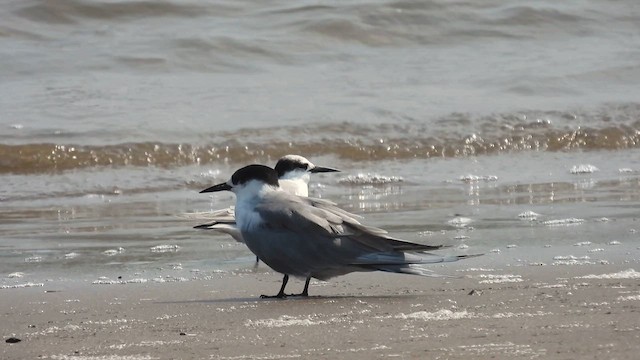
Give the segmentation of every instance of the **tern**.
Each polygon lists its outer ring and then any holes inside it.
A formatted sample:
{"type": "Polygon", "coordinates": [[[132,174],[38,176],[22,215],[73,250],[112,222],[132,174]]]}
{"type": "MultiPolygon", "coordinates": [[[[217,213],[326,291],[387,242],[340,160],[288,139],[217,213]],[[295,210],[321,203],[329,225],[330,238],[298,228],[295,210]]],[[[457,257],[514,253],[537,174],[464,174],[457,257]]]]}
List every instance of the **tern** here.
{"type": "MultiPolygon", "coordinates": [[[[278,175],[280,188],[292,194],[300,196],[307,197],[309,192],[310,175],[317,173],[339,172],[340,170],[328,167],[316,166],[303,156],[290,154],[282,157],[276,163],[275,170],[278,175]]],[[[209,223],[195,226],[194,228],[201,229],[215,230],[229,235],[239,242],[244,242],[241,234],[236,225],[233,206],[228,208],[214,211],[206,216],[210,219],[209,223]]]]}
{"type": "Polygon", "coordinates": [[[249,165],[236,171],[228,181],[205,189],[200,193],[231,191],[236,194],[235,219],[236,225],[245,243],[256,256],[275,271],[284,275],[280,291],[274,296],[261,295],[262,298],[283,298],[291,295],[284,294],[290,276],[306,279],[303,291],[292,296],[307,296],[310,278],[325,280],[352,272],[369,271],[380,271],[428,276],[437,276],[423,266],[427,264],[450,262],[478,255],[453,255],[443,256],[426,252],[441,247],[413,243],[390,237],[385,230],[364,225],[357,220],[357,215],[349,213],[327,200],[303,197],[288,193],[281,188],[277,171],[265,165],[249,165]]]}

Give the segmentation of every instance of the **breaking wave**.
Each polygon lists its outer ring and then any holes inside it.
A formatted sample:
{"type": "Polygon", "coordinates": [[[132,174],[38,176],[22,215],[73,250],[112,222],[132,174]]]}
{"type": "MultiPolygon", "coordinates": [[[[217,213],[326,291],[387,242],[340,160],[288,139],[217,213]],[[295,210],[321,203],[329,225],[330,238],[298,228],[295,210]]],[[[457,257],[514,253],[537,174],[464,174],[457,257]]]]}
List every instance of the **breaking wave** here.
{"type": "MultiPolygon", "coordinates": [[[[495,121],[474,122],[480,126],[467,134],[456,131],[447,132],[444,126],[438,131],[428,129],[423,125],[368,125],[344,123],[323,125],[312,127],[290,127],[255,130],[244,130],[225,134],[224,139],[214,143],[198,144],[154,142],[127,143],[103,145],[81,145],[48,143],[0,144],[0,173],[35,174],[99,167],[150,166],[169,168],[195,164],[226,163],[243,163],[276,159],[285,154],[298,153],[307,156],[330,156],[353,161],[369,160],[446,158],[494,154],[507,152],[538,151],[557,152],[579,150],[620,150],[640,147],[640,120],[629,121],[625,123],[605,122],[603,127],[578,127],[574,129],[554,126],[552,121],[536,119],[532,121],[524,120],[511,122],[495,121]]],[[[456,129],[463,128],[457,123],[456,129]]]]}

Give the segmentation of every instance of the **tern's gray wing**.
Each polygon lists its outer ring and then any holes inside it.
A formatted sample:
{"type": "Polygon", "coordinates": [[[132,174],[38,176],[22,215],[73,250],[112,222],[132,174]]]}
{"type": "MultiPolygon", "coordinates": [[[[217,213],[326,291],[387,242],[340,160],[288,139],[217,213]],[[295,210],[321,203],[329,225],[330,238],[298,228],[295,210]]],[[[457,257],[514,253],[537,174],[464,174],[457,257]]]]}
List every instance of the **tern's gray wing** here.
{"type": "MultiPolygon", "coordinates": [[[[334,212],[312,206],[306,199],[279,192],[263,197],[253,210],[257,212],[262,220],[260,225],[242,230],[242,234],[248,247],[264,262],[278,272],[296,276],[311,276],[321,279],[325,279],[355,271],[372,271],[377,270],[425,275],[430,274],[429,270],[423,268],[419,265],[443,262],[456,261],[466,256],[443,256],[427,253],[407,253],[395,247],[400,241],[396,240],[392,241],[376,233],[367,232],[359,223],[353,223],[334,212]]],[[[401,241],[408,247],[412,245],[421,250],[420,245],[401,241]]]]}
{"type": "Polygon", "coordinates": [[[440,246],[417,244],[389,237],[384,230],[360,224],[354,217],[355,215],[337,207],[333,203],[318,199],[297,197],[282,192],[278,192],[263,200],[255,209],[270,227],[285,229],[301,234],[321,234],[329,239],[345,237],[357,242],[373,251],[421,251],[438,249],[440,246]]]}
{"type": "Polygon", "coordinates": [[[368,237],[374,236],[380,239],[388,245],[392,246],[393,250],[414,251],[419,251],[436,250],[442,248],[442,245],[433,245],[417,244],[388,236],[386,230],[361,224],[356,218],[362,218],[361,216],[350,213],[338,207],[335,203],[322,199],[310,198],[306,198],[305,201],[309,204],[315,207],[341,217],[342,221],[348,223],[348,226],[357,229],[368,237]]]}

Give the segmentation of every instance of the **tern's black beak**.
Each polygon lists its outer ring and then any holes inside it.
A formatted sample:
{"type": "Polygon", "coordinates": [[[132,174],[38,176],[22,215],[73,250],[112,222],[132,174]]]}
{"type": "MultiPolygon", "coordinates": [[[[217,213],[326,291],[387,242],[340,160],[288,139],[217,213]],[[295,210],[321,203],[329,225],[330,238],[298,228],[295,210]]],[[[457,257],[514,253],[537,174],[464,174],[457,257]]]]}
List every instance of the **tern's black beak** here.
{"type": "Polygon", "coordinates": [[[319,167],[317,166],[309,170],[309,172],[314,173],[318,173],[335,172],[340,172],[340,170],[332,168],[326,167],[319,167]]]}
{"type": "Polygon", "coordinates": [[[199,192],[201,193],[216,192],[220,191],[231,190],[232,188],[231,186],[226,183],[221,183],[208,188],[201,191],[199,192]]]}

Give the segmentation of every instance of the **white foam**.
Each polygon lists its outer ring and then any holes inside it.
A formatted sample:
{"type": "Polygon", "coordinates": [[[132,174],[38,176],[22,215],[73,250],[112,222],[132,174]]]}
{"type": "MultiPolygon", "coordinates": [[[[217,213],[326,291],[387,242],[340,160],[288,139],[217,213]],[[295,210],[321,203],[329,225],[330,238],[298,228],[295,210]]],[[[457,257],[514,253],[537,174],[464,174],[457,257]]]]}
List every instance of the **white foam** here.
{"type": "Polygon", "coordinates": [[[594,274],[582,276],[576,278],[593,279],[640,279],[640,272],[638,272],[633,269],[629,269],[616,273],[597,275],[594,274]]]}
{"type": "Polygon", "coordinates": [[[611,241],[607,244],[610,245],[619,245],[622,243],[619,241],[611,241]]]}
{"type": "Polygon", "coordinates": [[[166,244],[164,245],[158,245],[150,248],[151,252],[159,253],[170,252],[175,252],[179,251],[180,247],[181,246],[176,245],[166,244]]]}
{"type": "Polygon", "coordinates": [[[8,278],[22,278],[25,274],[21,272],[15,272],[7,275],[8,278]]]}
{"type": "Polygon", "coordinates": [[[581,165],[576,165],[571,168],[570,171],[571,174],[586,174],[593,173],[599,171],[599,170],[596,166],[589,164],[579,164],[581,165]]]}
{"type": "Polygon", "coordinates": [[[327,322],[318,320],[313,320],[309,317],[305,318],[298,318],[291,316],[286,315],[282,315],[277,319],[268,319],[250,320],[246,320],[244,325],[248,327],[262,327],[273,328],[293,326],[309,326],[323,324],[327,322]]]}
{"type": "Polygon", "coordinates": [[[550,226],[559,226],[578,225],[584,223],[585,221],[584,219],[576,218],[566,218],[568,219],[563,219],[549,220],[542,222],[543,225],[550,226]]]}
{"type": "Polygon", "coordinates": [[[138,278],[126,280],[112,280],[106,277],[100,277],[99,279],[92,282],[92,284],[99,285],[104,285],[125,284],[146,283],[149,281],[147,279],[143,278],[138,278]]]}
{"type": "Polygon", "coordinates": [[[409,319],[431,321],[453,320],[478,317],[473,313],[467,312],[466,310],[460,311],[455,312],[447,309],[442,309],[435,312],[420,311],[408,314],[401,313],[394,317],[400,319],[409,319]]]}
{"type": "Polygon", "coordinates": [[[468,249],[469,247],[469,246],[465,244],[460,244],[462,245],[458,246],[458,249],[465,250],[463,249],[468,249]]]}
{"type": "Polygon", "coordinates": [[[155,282],[161,283],[170,282],[184,282],[189,280],[187,278],[181,277],[166,276],[164,277],[158,277],[151,279],[155,282]]]}
{"type": "Polygon", "coordinates": [[[498,319],[514,318],[527,317],[543,316],[547,315],[551,315],[554,313],[546,312],[539,311],[535,313],[514,313],[512,312],[498,313],[491,315],[491,318],[498,319]]]}
{"type": "Polygon", "coordinates": [[[529,219],[534,220],[541,215],[532,211],[526,211],[519,214],[518,217],[522,219],[529,219]]]}
{"type": "Polygon", "coordinates": [[[520,345],[509,342],[498,344],[491,343],[485,344],[463,345],[456,346],[457,348],[473,354],[480,358],[512,358],[525,356],[528,358],[544,358],[546,354],[546,349],[538,349],[536,350],[532,349],[530,345],[520,345]],[[495,354],[498,356],[487,356],[491,354],[495,354]]]}
{"type": "Polygon", "coordinates": [[[496,269],[486,268],[470,268],[466,269],[462,269],[457,271],[464,272],[491,272],[496,271],[496,269]]]}
{"type": "Polygon", "coordinates": [[[485,279],[480,281],[479,283],[484,284],[510,283],[520,282],[524,281],[520,275],[508,274],[482,274],[477,277],[485,279]]]}
{"type": "Polygon", "coordinates": [[[122,253],[126,250],[124,248],[120,247],[116,249],[111,249],[103,251],[102,253],[107,256],[114,256],[118,254],[122,253]]]}
{"type": "Polygon", "coordinates": [[[482,181],[489,182],[494,182],[498,180],[498,177],[494,175],[475,175],[470,174],[466,175],[459,176],[459,180],[463,182],[469,183],[473,183],[482,181]]]}
{"type": "Polygon", "coordinates": [[[38,287],[42,287],[45,285],[42,283],[33,283],[29,282],[28,283],[9,285],[0,285],[0,289],[14,289],[21,288],[38,287]]]}
{"type": "Polygon", "coordinates": [[[94,356],[86,355],[67,355],[62,354],[58,355],[53,355],[48,358],[55,360],[150,360],[159,359],[156,357],[152,357],[149,355],[98,355],[94,356]]]}
{"type": "Polygon", "coordinates": [[[602,252],[605,250],[602,248],[596,248],[588,250],[589,253],[602,252]]]}
{"type": "Polygon", "coordinates": [[[67,259],[71,259],[75,258],[79,256],[79,254],[75,252],[70,252],[72,253],[68,253],[64,255],[64,258],[67,259]]]}
{"type": "Polygon", "coordinates": [[[582,241],[584,242],[579,242],[574,244],[573,246],[587,246],[593,244],[589,241],[582,241]]]}
{"type": "Polygon", "coordinates": [[[33,263],[40,262],[44,259],[40,256],[34,256],[26,258],[23,260],[28,263],[33,263]]]}
{"type": "Polygon", "coordinates": [[[448,224],[457,227],[464,227],[473,222],[473,220],[469,218],[463,217],[456,217],[447,221],[448,224]]]}
{"type": "Polygon", "coordinates": [[[342,178],[337,181],[342,184],[357,185],[378,185],[395,183],[399,183],[405,180],[401,177],[391,176],[387,176],[376,174],[366,173],[368,174],[360,173],[355,175],[351,175],[342,178]]]}
{"type": "Polygon", "coordinates": [[[552,259],[557,260],[588,260],[591,258],[588,256],[577,257],[572,255],[568,255],[566,256],[556,256],[552,259]]]}
{"type": "Polygon", "coordinates": [[[640,295],[631,295],[627,296],[621,296],[616,299],[619,301],[640,301],[640,295]]]}
{"type": "Polygon", "coordinates": [[[44,334],[53,334],[58,332],[63,331],[69,332],[83,330],[81,329],[83,328],[78,325],[70,324],[66,325],[62,327],[54,326],[49,327],[45,329],[40,333],[44,334]]]}
{"type": "Polygon", "coordinates": [[[552,259],[556,260],[551,264],[554,265],[587,265],[596,264],[592,261],[591,261],[589,256],[586,256],[578,257],[571,255],[567,255],[569,256],[556,256],[552,259]]]}

